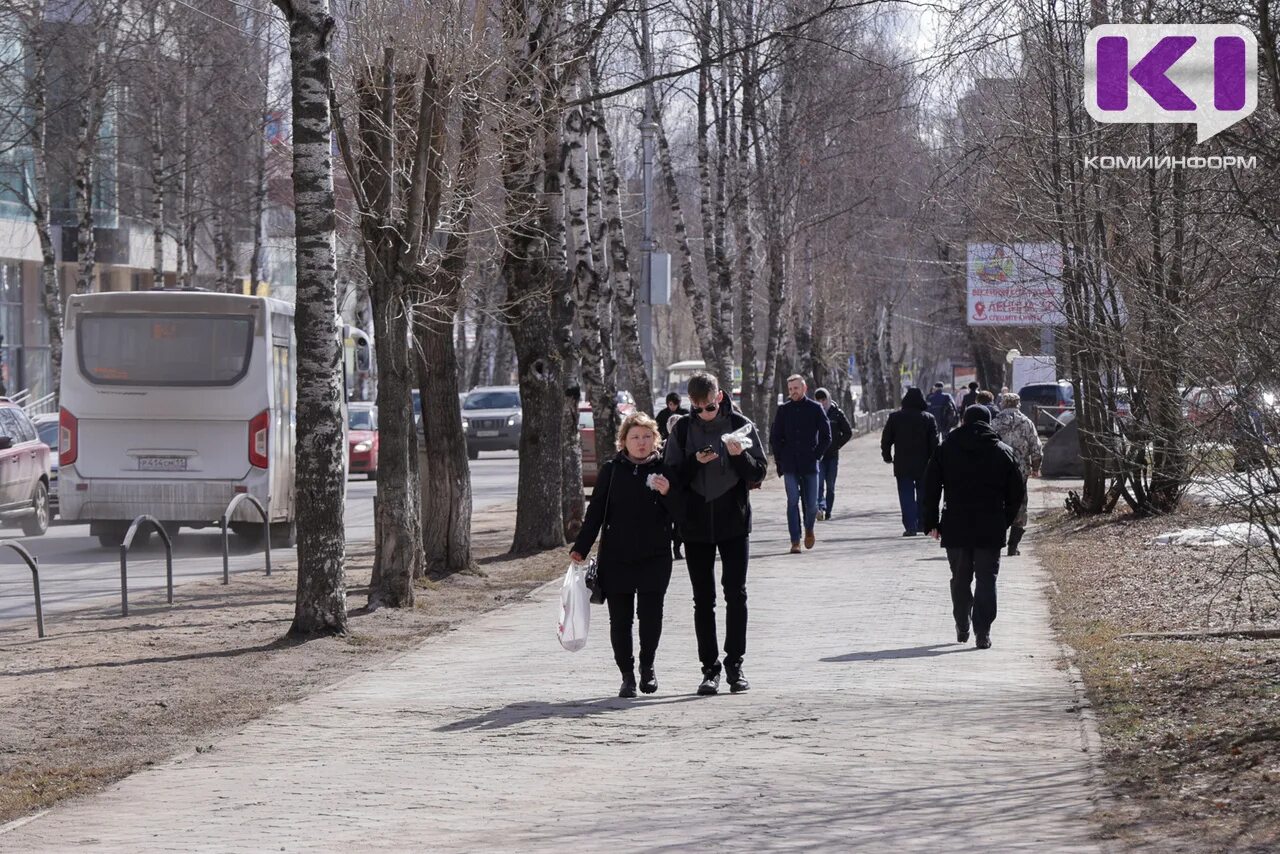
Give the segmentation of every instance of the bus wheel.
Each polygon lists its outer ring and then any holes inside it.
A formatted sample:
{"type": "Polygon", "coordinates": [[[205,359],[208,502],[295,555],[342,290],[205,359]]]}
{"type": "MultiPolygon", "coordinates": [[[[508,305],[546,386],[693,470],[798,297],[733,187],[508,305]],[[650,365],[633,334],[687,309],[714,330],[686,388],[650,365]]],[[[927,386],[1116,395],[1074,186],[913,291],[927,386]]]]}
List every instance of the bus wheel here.
{"type": "Polygon", "coordinates": [[[271,525],[271,544],[273,548],[290,548],[294,546],[296,542],[296,522],[290,521],[282,523],[275,523],[271,525]]]}
{"type": "Polygon", "coordinates": [[[22,520],[22,529],[25,536],[41,536],[48,530],[50,515],[48,489],[44,481],[37,481],[32,500],[34,512],[22,520]]]}
{"type": "Polygon", "coordinates": [[[91,523],[90,530],[92,535],[97,537],[100,546],[107,548],[117,548],[122,544],[127,531],[128,525],[123,523],[107,523],[95,524],[91,523]]]}
{"type": "Polygon", "coordinates": [[[249,544],[256,544],[262,541],[263,533],[263,525],[260,523],[238,522],[234,522],[229,525],[232,532],[239,538],[249,544]]]}

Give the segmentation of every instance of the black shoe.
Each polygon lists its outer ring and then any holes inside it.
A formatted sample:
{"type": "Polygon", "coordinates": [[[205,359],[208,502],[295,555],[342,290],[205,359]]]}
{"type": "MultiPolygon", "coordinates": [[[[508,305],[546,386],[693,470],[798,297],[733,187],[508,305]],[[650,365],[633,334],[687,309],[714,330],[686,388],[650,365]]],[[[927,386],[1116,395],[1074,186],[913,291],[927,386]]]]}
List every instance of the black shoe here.
{"type": "Polygon", "coordinates": [[[720,679],[720,671],[718,667],[714,669],[703,669],[704,678],[697,689],[697,694],[701,696],[708,696],[718,694],[720,679]]]}
{"type": "Polygon", "coordinates": [[[902,535],[904,537],[913,537],[917,536],[917,532],[913,531],[904,531],[902,535]]]}
{"type": "Polygon", "coordinates": [[[680,546],[675,546],[673,549],[673,560],[680,560],[684,559],[680,546]]]}
{"type": "Polygon", "coordinates": [[[734,694],[745,692],[749,690],[750,684],[743,674],[740,667],[734,668],[730,668],[726,667],[726,679],[729,684],[730,692],[734,694]]]}
{"type": "Polygon", "coordinates": [[[619,698],[634,698],[637,696],[636,687],[636,679],[634,674],[623,674],[623,681],[618,694],[619,698]]]}
{"type": "Polygon", "coordinates": [[[1021,554],[1017,548],[1013,547],[1009,547],[1007,551],[1007,556],[1011,557],[1018,556],[1021,554]]]}
{"type": "Polygon", "coordinates": [[[983,635],[979,634],[976,639],[976,647],[979,649],[988,649],[992,646],[991,640],[989,635],[983,635]]]}
{"type": "Polygon", "coordinates": [[[958,643],[965,643],[969,640],[970,634],[968,629],[957,629],[956,635],[958,643]]]}
{"type": "Polygon", "coordinates": [[[650,667],[641,667],[640,672],[640,691],[646,694],[652,694],[657,691],[658,685],[654,668],[650,667]]]}

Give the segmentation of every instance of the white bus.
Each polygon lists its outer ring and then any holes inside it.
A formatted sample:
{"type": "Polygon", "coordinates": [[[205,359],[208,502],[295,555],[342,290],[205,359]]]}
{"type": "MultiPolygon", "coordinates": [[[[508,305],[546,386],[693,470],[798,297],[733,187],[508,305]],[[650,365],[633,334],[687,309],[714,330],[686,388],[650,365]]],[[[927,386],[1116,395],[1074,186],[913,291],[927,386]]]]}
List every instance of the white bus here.
{"type": "MultiPolygon", "coordinates": [[[[118,546],[133,518],[146,513],[162,521],[168,530],[215,524],[237,492],[253,494],[268,510],[273,544],[291,545],[295,521],[294,452],[295,347],[292,305],[271,298],[188,290],[156,290],[72,295],[66,312],[61,380],[59,505],[64,521],[86,521],[103,546],[118,546]]],[[[237,535],[262,537],[261,516],[245,500],[230,520],[237,535]]]]}

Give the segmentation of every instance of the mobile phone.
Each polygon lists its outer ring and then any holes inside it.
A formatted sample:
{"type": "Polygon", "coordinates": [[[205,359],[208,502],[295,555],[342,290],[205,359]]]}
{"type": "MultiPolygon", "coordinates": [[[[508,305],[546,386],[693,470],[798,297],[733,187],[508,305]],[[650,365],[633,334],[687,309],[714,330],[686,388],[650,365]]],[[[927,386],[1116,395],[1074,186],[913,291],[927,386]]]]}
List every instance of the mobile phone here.
{"type": "Polygon", "coordinates": [[[714,447],[709,444],[698,450],[697,454],[710,454],[715,452],[714,447]]]}

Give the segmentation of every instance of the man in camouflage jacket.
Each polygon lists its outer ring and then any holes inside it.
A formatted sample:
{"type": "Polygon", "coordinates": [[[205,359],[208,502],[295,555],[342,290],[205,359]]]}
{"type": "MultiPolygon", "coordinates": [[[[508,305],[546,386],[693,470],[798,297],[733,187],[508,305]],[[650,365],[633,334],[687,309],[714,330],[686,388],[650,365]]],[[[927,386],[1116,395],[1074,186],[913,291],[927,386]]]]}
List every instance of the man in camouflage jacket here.
{"type": "MultiPolygon", "coordinates": [[[[1038,476],[1042,458],[1042,447],[1035,423],[1020,410],[1020,397],[1016,394],[1003,394],[1000,401],[1001,409],[992,421],[992,426],[1002,441],[1012,449],[1025,483],[1029,476],[1038,476]]],[[[1024,499],[1010,532],[1007,555],[1014,556],[1020,554],[1018,547],[1027,526],[1028,504],[1024,489],[1024,499]]]]}

